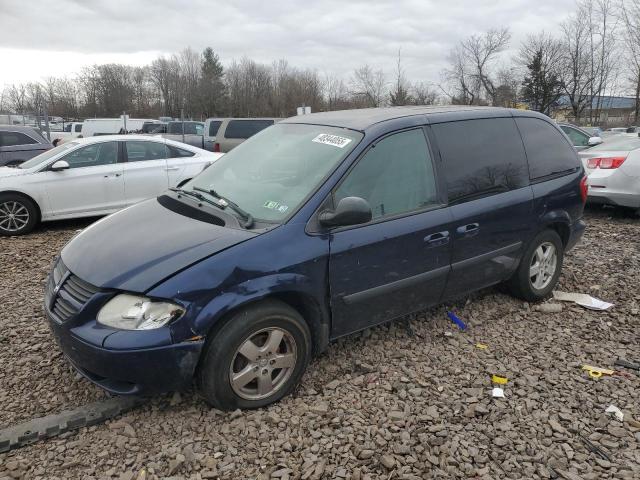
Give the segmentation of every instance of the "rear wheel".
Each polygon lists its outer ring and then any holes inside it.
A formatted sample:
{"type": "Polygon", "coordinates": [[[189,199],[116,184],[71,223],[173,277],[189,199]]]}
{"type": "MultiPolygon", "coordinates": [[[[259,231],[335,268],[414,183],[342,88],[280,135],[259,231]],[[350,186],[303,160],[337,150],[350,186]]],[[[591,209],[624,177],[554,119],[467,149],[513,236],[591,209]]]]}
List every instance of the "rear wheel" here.
{"type": "Polygon", "coordinates": [[[517,270],[507,284],[512,294],[527,301],[539,301],[548,296],[556,286],[562,269],[564,248],[562,241],[557,233],[552,230],[545,230],[537,235],[528,246],[517,270]]]}
{"type": "Polygon", "coordinates": [[[5,236],[16,236],[25,234],[33,230],[38,221],[38,211],[34,203],[29,199],[20,195],[12,194],[0,194],[0,235],[5,236]]]}
{"type": "Polygon", "coordinates": [[[214,407],[225,410],[259,408],[277,401],[292,391],[301,378],[310,359],[311,348],[310,333],[307,324],[297,311],[282,302],[269,300],[247,308],[237,313],[208,341],[198,373],[197,379],[203,396],[214,407]]]}

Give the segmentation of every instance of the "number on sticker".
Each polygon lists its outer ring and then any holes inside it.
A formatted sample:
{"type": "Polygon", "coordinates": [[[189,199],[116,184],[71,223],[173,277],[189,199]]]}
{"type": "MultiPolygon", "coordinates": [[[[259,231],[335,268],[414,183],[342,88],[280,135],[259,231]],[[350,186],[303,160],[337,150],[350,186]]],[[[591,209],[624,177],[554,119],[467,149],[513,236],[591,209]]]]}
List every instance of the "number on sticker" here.
{"type": "Polygon", "coordinates": [[[343,148],[351,142],[352,140],[348,138],[336,135],[326,134],[320,134],[311,141],[318,143],[335,146],[339,148],[343,148]]]}

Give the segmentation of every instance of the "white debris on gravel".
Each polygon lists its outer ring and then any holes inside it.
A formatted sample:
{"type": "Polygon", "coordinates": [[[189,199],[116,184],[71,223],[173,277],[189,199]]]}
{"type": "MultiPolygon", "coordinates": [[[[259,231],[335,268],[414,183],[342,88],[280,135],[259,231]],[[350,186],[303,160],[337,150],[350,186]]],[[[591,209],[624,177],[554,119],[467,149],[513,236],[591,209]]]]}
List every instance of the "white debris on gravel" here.
{"type": "MultiPolygon", "coordinates": [[[[640,375],[606,376],[594,381],[581,370],[583,363],[611,368],[616,357],[640,361],[640,220],[613,210],[592,210],[587,213],[588,229],[583,243],[567,255],[559,290],[593,293],[616,304],[613,310],[595,312],[566,303],[560,311],[547,313],[490,288],[470,297],[411,317],[412,338],[401,324],[380,327],[340,340],[312,364],[295,394],[268,408],[256,411],[222,412],[208,408],[194,392],[159,397],[120,418],[0,455],[0,479],[98,479],[147,480],[164,478],[341,479],[505,478],[640,479],[640,375]],[[504,399],[491,397],[491,375],[496,373],[509,377],[508,394],[504,399]],[[446,312],[452,308],[467,325],[467,331],[452,331],[446,312]],[[611,404],[625,413],[623,423],[604,411],[611,404]],[[605,453],[605,458],[588,450],[579,434],[605,453]],[[477,342],[490,346],[486,349],[475,348],[477,342]]],[[[71,371],[52,340],[42,312],[42,283],[54,256],[66,241],[89,222],[67,222],[19,239],[0,238],[0,426],[8,426],[106,397],[104,393],[71,371]]]]}

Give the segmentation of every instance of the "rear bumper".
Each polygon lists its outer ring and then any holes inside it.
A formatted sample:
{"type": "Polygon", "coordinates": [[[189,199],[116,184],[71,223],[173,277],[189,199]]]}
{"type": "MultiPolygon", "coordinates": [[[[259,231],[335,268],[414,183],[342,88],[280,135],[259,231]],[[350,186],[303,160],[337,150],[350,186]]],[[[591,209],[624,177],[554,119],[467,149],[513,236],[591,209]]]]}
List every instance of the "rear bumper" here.
{"type": "Polygon", "coordinates": [[[565,247],[565,251],[571,250],[581,239],[583,235],[586,228],[586,223],[581,219],[573,223],[571,227],[569,238],[565,247]]]}
{"type": "Polygon", "coordinates": [[[587,200],[588,203],[593,204],[603,204],[635,208],[640,208],[640,192],[636,193],[615,191],[608,189],[602,189],[590,188],[587,200]]]}

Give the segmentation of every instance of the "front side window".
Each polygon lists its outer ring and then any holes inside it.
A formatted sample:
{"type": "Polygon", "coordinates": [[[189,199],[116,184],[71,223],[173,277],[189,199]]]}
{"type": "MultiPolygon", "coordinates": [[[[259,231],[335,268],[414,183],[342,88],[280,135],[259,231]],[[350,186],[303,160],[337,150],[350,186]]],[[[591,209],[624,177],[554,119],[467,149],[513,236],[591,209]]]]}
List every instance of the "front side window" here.
{"type": "Polygon", "coordinates": [[[561,128],[566,135],[567,135],[571,142],[575,146],[588,146],[589,137],[578,130],[567,126],[561,126],[561,128]]]}
{"type": "Polygon", "coordinates": [[[29,136],[19,132],[10,132],[0,132],[0,146],[5,147],[18,146],[22,145],[37,144],[38,142],[29,136]]]}
{"type": "Polygon", "coordinates": [[[223,137],[230,139],[246,139],[274,124],[274,120],[232,120],[228,123],[223,137]]]}
{"type": "Polygon", "coordinates": [[[163,143],[148,141],[127,141],[126,143],[127,161],[130,162],[152,160],[159,160],[167,158],[165,144],[163,143]]]}
{"type": "Polygon", "coordinates": [[[364,198],[371,206],[373,219],[411,212],[438,203],[435,177],[424,133],[420,128],[391,135],[377,142],[357,163],[334,193],[334,202],[335,206],[343,198],[352,196],[364,198]]]}
{"type": "Polygon", "coordinates": [[[76,125],[75,126],[75,131],[76,133],[80,133],[82,130],[82,124],[78,124],[76,125]]]}
{"type": "Polygon", "coordinates": [[[580,165],[576,152],[556,128],[544,120],[527,117],[516,118],[516,122],[526,149],[531,179],[537,179],[553,175],[576,170],[580,165]]]}
{"type": "Polygon", "coordinates": [[[40,166],[56,156],[67,150],[69,150],[76,147],[79,144],[76,142],[68,142],[48,150],[37,156],[36,156],[29,160],[20,164],[18,168],[24,169],[28,169],[40,166]]]}
{"type": "Polygon", "coordinates": [[[70,168],[78,168],[95,166],[113,164],[117,163],[118,156],[117,152],[118,148],[117,142],[105,142],[92,144],[76,150],[61,158],[69,163],[70,168]]]}
{"type": "Polygon", "coordinates": [[[449,203],[461,203],[523,187],[529,184],[527,161],[521,138],[512,118],[493,118],[468,120],[436,124],[432,127],[440,149],[447,186],[449,203]]]}
{"type": "Polygon", "coordinates": [[[285,219],[304,202],[359,142],[362,138],[362,133],[350,129],[303,124],[278,124],[259,133],[221,157],[202,173],[182,187],[187,190],[197,187],[208,190],[212,189],[218,194],[234,202],[258,220],[279,223],[285,219]]]}

